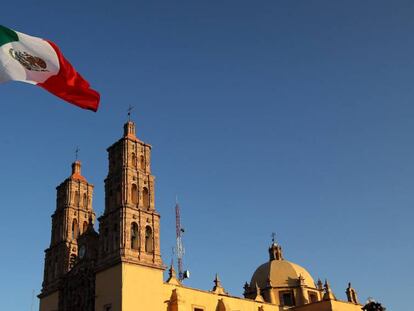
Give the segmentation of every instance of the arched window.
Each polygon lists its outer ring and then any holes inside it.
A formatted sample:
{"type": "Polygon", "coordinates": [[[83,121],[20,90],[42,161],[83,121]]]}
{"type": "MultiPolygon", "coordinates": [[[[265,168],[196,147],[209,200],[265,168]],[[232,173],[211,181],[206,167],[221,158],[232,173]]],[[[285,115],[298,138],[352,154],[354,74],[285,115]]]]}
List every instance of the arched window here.
{"type": "Polygon", "coordinates": [[[145,168],[145,159],[143,155],[141,155],[140,158],[140,169],[144,170],[145,168]]]}
{"type": "Polygon", "coordinates": [[[283,307],[284,306],[295,306],[294,295],[292,291],[281,291],[283,292],[279,292],[281,299],[283,307]]]}
{"type": "Polygon", "coordinates": [[[131,191],[131,200],[133,204],[138,204],[138,189],[136,184],[132,184],[131,191]]]}
{"type": "Polygon", "coordinates": [[[150,226],[146,226],[145,235],[145,252],[152,253],[153,251],[153,234],[152,230],[150,226]]]}
{"type": "Polygon", "coordinates": [[[79,206],[80,200],[80,195],[79,191],[76,191],[74,195],[74,204],[75,206],[79,206]]]}
{"type": "Polygon", "coordinates": [[[78,237],[79,230],[77,221],[75,218],[72,223],[72,239],[77,239],[78,237]]]}
{"type": "Polygon", "coordinates": [[[143,190],[143,204],[144,208],[150,209],[149,208],[149,193],[148,188],[144,187],[143,190]]]}
{"type": "Polygon", "coordinates": [[[316,292],[312,292],[311,291],[307,292],[309,293],[309,302],[312,303],[318,302],[318,296],[316,292]]]}
{"type": "Polygon", "coordinates": [[[139,236],[138,225],[134,222],[132,222],[131,225],[131,249],[139,250],[139,236]]]}
{"type": "Polygon", "coordinates": [[[83,228],[82,233],[85,233],[87,230],[88,224],[85,220],[83,223],[83,228]]]}
{"type": "Polygon", "coordinates": [[[88,204],[88,198],[86,193],[84,193],[83,196],[83,205],[87,210],[88,204]]]}
{"type": "Polygon", "coordinates": [[[137,158],[135,153],[133,152],[131,155],[131,166],[135,168],[137,167],[137,158]]]}

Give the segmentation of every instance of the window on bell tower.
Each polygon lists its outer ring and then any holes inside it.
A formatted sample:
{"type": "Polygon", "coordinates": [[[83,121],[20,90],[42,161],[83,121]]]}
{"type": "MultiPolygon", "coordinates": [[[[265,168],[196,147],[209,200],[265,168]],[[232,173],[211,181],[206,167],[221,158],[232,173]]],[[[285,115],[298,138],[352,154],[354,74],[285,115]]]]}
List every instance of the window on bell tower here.
{"type": "Polygon", "coordinates": [[[79,191],[76,191],[74,197],[74,204],[75,206],[79,206],[80,199],[80,195],[79,191]]]}
{"type": "Polygon", "coordinates": [[[77,239],[78,237],[79,230],[77,221],[75,218],[72,223],[72,239],[77,239]]]}
{"type": "Polygon", "coordinates": [[[144,187],[143,190],[143,204],[144,208],[149,209],[149,193],[148,188],[144,187]]]}
{"type": "Polygon", "coordinates": [[[85,233],[87,230],[88,224],[85,220],[83,223],[83,226],[82,233],[85,233]]]}
{"type": "Polygon", "coordinates": [[[138,204],[138,189],[136,184],[132,184],[131,191],[131,200],[133,204],[138,204]]]}
{"type": "Polygon", "coordinates": [[[152,253],[153,251],[153,234],[152,229],[150,226],[146,226],[145,235],[145,252],[152,253]]]}
{"type": "Polygon", "coordinates": [[[135,153],[133,152],[131,155],[131,166],[134,168],[138,167],[137,166],[137,158],[135,153]]]}
{"type": "Polygon", "coordinates": [[[143,155],[141,155],[140,158],[140,169],[144,170],[145,168],[145,160],[143,155]]]}
{"type": "Polygon", "coordinates": [[[83,207],[87,209],[88,205],[88,200],[87,195],[85,192],[83,195],[83,207]]]}
{"type": "Polygon", "coordinates": [[[134,222],[132,223],[131,224],[131,249],[139,250],[139,236],[138,225],[134,222]]]}

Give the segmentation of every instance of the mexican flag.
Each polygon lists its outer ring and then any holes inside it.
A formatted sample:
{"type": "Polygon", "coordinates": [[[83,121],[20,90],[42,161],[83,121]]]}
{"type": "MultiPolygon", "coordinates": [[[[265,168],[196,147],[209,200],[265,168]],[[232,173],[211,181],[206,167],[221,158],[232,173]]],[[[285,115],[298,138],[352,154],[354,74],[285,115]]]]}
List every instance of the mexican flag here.
{"type": "Polygon", "coordinates": [[[59,48],[53,42],[21,33],[10,29],[0,25],[0,83],[8,81],[20,81],[37,85],[66,101],[82,108],[97,111],[99,104],[100,97],[99,93],[90,88],[89,84],[74,68],[63,55],[59,48]]]}

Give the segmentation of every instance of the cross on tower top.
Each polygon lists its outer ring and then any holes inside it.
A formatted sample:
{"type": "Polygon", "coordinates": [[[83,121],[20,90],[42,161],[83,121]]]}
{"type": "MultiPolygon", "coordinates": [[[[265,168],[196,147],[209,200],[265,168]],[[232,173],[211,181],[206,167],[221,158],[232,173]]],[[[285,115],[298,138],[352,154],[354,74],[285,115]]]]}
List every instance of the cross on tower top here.
{"type": "Polygon", "coordinates": [[[276,239],[276,233],[272,232],[271,236],[272,238],[272,243],[275,243],[276,239]]]}
{"type": "Polygon", "coordinates": [[[128,122],[132,121],[131,120],[131,111],[132,111],[134,107],[130,105],[129,106],[127,110],[128,111],[127,115],[128,113],[128,122]]]}
{"type": "Polygon", "coordinates": [[[79,152],[80,150],[78,146],[77,146],[75,150],[75,160],[77,161],[78,160],[79,152]]]}

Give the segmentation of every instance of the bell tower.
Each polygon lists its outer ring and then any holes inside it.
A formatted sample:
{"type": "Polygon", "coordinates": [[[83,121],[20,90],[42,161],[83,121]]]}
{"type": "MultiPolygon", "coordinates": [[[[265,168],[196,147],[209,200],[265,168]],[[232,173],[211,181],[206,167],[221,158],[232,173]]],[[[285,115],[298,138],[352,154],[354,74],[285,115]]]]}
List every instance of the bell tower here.
{"type": "Polygon", "coordinates": [[[42,285],[42,292],[38,297],[42,298],[58,290],[62,277],[72,268],[76,261],[78,256],[78,246],[77,240],[80,234],[84,233],[95,220],[95,214],[92,207],[93,185],[88,183],[81,173],[81,161],[75,161],[72,165],[72,174],[63,182],[57,187],[57,194],[56,209],[52,216],[52,225],[50,246],[45,251],[44,277],[42,285]]]}
{"type": "Polygon", "coordinates": [[[135,264],[164,270],[160,253],[159,228],[160,216],[155,209],[154,198],[154,177],[151,173],[151,146],[145,143],[136,137],[135,122],[129,121],[124,124],[124,136],[108,148],[109,171],[105,183],[105,212],[99,219],[100,227],[99,256],[99,269],[104,269],[120,262],[135,264]]]}

